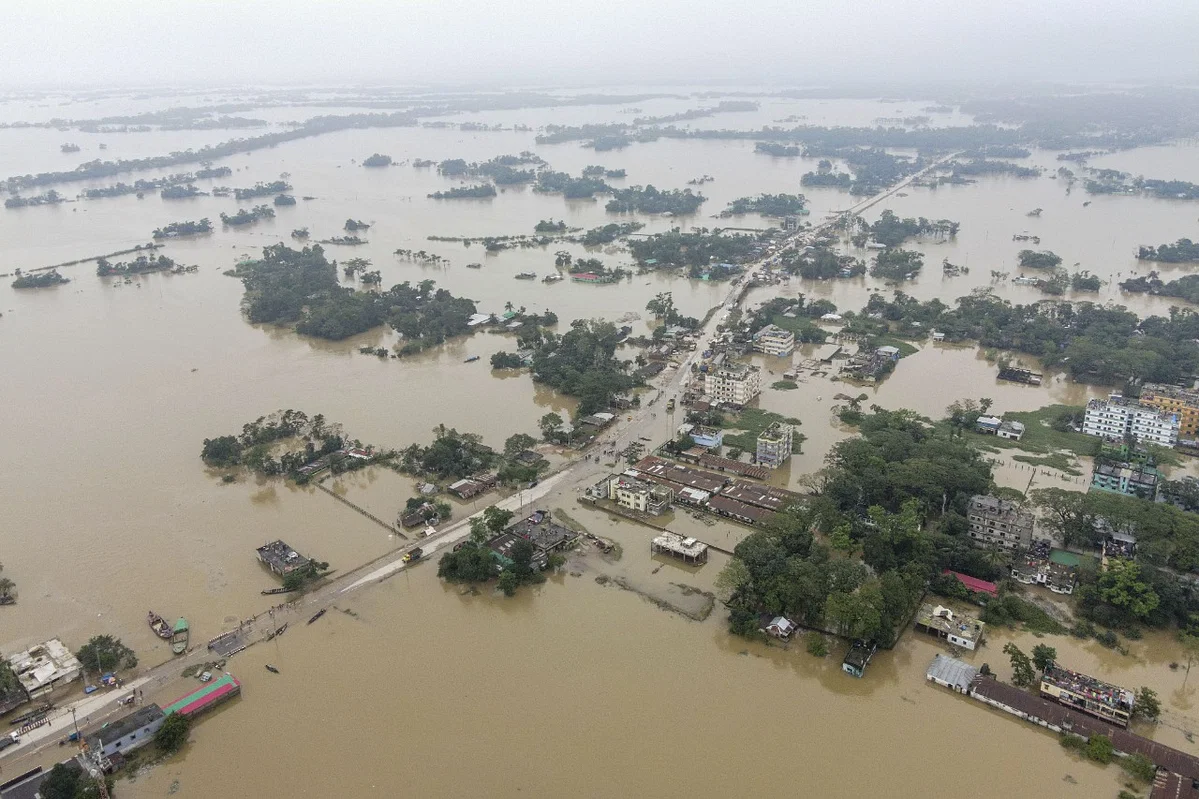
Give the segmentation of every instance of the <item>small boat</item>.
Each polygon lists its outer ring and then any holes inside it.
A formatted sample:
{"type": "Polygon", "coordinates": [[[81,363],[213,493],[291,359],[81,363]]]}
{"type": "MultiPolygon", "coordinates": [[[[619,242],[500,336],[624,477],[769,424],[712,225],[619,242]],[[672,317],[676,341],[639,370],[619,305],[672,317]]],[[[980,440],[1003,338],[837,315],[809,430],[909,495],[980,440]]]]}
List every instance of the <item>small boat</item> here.
{"type": "Polygon", "coordinates": [[[481,356],[473,355],[465,359],[464,363],[471,363],[479,360],[481,356]]]}
{"type": "Polygon", "coordinates": [[[163,640],[169,640],[172,636],[172,632],[168,623],[160,616],[149,610],[147,620],[149,625],[156,635],[163,640]]]}
{"type": "Polygon", "coordinates": [[[516,275],[514,279],[523,280],[531,280],[536,279],[536,273],[530,272],[521,272],[516,275]]]}
{"type": "Polygon", "coordinates": [[[188,647],[189,639],[189,629],[188,622],[182,617],[176,621],[171,639],[171,646],[172,650],[176,655],[184,653],[188,647]]]}
{"type": "Polygon", "coordinates": [[[265,589],[261,591],[261,595],[273,595],[287,593],[291,590],[280,586],[279,588],[265,589]]]}
{"type": "Polygon", "coordinates": [[[543,282],[548,284],[557,282],[563,280],[563,277],[559,274],[550,274],[543,278],[543,282]]]}
{"type": "Polygon", "coordinates": [[[265,668],[270,672],[275,674],[279,674],[280,672],[278,668],[270,664],[265,664],[265,668]]]}
{"type": "Polygon", "coordinates": [[[307,623],[310,625],[318,620],[327,612],[327,608],[323,608],[320,610],[309,619],[307,623]]]}
{"type": "Polygon", "coordinates": [[[480,263],[468,263],[465,268],[476,269],[481,269],[483,265],[480,263]]]}

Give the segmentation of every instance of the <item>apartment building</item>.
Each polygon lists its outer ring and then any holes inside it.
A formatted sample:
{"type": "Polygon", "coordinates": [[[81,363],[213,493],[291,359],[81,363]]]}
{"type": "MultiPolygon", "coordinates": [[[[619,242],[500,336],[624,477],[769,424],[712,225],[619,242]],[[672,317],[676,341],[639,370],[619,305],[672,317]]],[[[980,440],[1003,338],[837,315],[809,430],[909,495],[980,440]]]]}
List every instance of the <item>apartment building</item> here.
{"type": "Polygon", "coordinates": [[[1199,438],[1199,391],[1191,390],[1176,386],[1160,384],[1145,384],[1141,389],[1140,403],[1166,413],[1176,414],[1179,419],[1179,437],[1188,440],[1199,438]]]}
{"type": "Polygon", "coordinates": [[[792,332],[773,324],[768,324],[752,336],[753,346],[754,351],[773,356],[788,356],[793,353],[795,345],[795,338],[792,332]]]}
{"type": "Polygon", "coordinates": [[[714,404],[725,404],[742,407],[750,403],[761,391],[761,377],[759,368],[744,364],[724,364],[716,367],[704,375],[704,390],[714,404]]]}
{"type": "Polygon", "coordinates": [[[793,426],[782,422],[773,422],[759,435],[756,441],[756,460],[759,465],[772,469],[781,467],[791,456],[793,443],[793,426]]]}
{"type": "Polygon", "coordinates": [[[1031,543],[1033,528],[1033,514],[1023,510],[1015,503],[989,495],[976,495],[970,499],[968,511],[968,534],[976,546],[1005,549],[1018,552],[1026,551],[1031,543]]]}
{"type": "Polygon", "coordinates": [[[1088,402],[1083,425],[1083,433],[1111,440],[1123,440],[1127,435],[1138,441],[1146,441],[1171,448],[1178,442],[1180,426],[1178,414],[1164,411],[1125,398],[1118,394],[1112,394],[1107,400],[1093,399],[1088,402]]]}

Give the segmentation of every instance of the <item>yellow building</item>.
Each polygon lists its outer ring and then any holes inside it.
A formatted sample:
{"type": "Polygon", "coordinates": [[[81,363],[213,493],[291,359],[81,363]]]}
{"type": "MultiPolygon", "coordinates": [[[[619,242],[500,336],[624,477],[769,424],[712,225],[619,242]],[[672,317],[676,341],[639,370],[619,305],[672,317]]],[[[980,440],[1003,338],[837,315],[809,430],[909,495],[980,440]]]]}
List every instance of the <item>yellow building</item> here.
{"type": "Polygon", "coordinates": [[[1179,418],[1179,438],[1191,440],[1199,438],[1199,392],[1175,386],[1159,384],[1145,384],[1141,389],[1140,402],[1165,412],[1177,414],[1179,418]]]}

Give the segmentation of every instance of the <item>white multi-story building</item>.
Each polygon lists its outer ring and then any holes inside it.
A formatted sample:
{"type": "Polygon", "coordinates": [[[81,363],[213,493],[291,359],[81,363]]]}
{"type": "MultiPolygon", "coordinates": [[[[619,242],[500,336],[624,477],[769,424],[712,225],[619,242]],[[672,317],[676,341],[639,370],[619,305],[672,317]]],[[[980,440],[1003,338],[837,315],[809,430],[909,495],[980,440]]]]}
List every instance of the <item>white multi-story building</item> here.
{"type": "Polygon", "coordinates": [[[795,338],[792,332],[773,324],[768,324],[752,336],[753,350],[772,356],[788,356],[793,353],[795,345],[795,338]]]}
{"type": "Polygon", "coordinates": [[[1146,441],[1172,448],[1178,441],[1180,422],[1177,414],[1163,411],[1124,398],[1118,394],[1113,394],[1106,400],[1094,399],[1088,402],[1083,423],[1083,433],[1114,440],[1122,440],[1129,436],[1138,441],[1146,441]]]}
{"type": "Polygon", "coordinates": [[[728,404],[741,407],[748,404],[760,393],[761,381],[760,370],[756,367],[743,364],[728,364],[715,367],[705,375],[704,386],[705,393],[710,396],[714,404],[728,404]]]}
{"type": "Polygon", "coordinates": [[[624,507],[643,513],[659,515],[669,509],[673,496],[671,489],[658,484],[650,483],[625,475],[612,475],[608,482],[608,497],[624,507]]]}
{"type": "Polygon", "coordinates": [[[793,429],[791,425],[783,422],[774,422],[765,429],[758,437],[756,443],[756,460],[759,465],[772,469],[780,467],[789,459],[792,453],[793,439],[793,429]]]}

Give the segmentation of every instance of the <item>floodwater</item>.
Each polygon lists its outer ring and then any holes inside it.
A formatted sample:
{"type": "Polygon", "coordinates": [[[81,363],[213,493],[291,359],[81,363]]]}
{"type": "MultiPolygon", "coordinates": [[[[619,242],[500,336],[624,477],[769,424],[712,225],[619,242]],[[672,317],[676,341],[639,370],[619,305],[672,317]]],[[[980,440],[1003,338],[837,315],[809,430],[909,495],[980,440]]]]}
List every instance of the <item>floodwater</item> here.
{"type": "MultiPolygon", "coordinates": [[[[660,141],[602,154],[571,144],[535,146],[532,133],[409,128],[345,131],[222,160],[236,172],[218,183],[240,187],[288,173],[296,195],[313,197],[259,225],[166,244],[165,254],[200,267],[198,274],[145,276],[120,284],[97,278],[90,263],[62,270],[73,282],[53,289],[17,292],[0,282],[0,430],[7,455],[0,464],[0,561],[20,589],[20,603],[0,613],[0,650],[12,651],[53,635],[75,647],[97,632],[119,635],[150,665],[170,656],[144,625],[145,610],[188,618],[200,642],[271,604],[259,591],[276,583],[253,559],[254,547],[278,537],[344,571],[404,543],[318,490],[247,477],[228,485],[198,460],[202,441],[281,407],[323,414],[366,443],[398,447],[430,440],[438,423],[479,434],[496,447],[514,432],[535,433],[542,414],[571,412],[574,403],[519,376],[493,376],[486,358],[513,345],[510,336],[480,333],[411,359],[379,361],[356,350],[395,342],[383,328],[336,344],[246,323],[239,314],[240,283],[221,274],[238,260],[306,225],[316,239],[339,235],[347,217],[371,222],[367,246],[328,248],[332,258],[369,257],[388,283],[429,279],[496,312],[506,304],[554,310],[563,322],[598,316],[649,330],[644,304],[657,292],[672,291],[680,311],[702,317],[726,287],[652,274],[607,286],[513,280],[516,272],[550,272],[557,246],[497,253],[425,237],[528,234],[539,219],[558,218],[583,229],[611,221],[601,202],[564,200],[515,187],[488,201],[432,201],[426,195],[456,182],[408,165],[369,171],[354,164],[375,151],[394,157],[479,160],[532,148],[556,169],[576,173],[589,163],[628,169],[626,183],[674,188],[706,173],[708,202],[694,219],[643,218],[648,233],[680,224],[765,226],[766,219],[711,220],[733,197],[795,190],[815,161],[758,156],[751,141],[660,141]],[[450,259],[447,267],[424,267],[391,255],[396,248],[424,249],[450,259]]],[[[894,795],[1079,796],[1115,794],[1118,775],[1072,759],[1048,736],[924,684],[923,673],[937,646],[909,636],[857,682],[838,671],[840,648],[825,660],[727,637],[720,607],[702,623],[660,609],[633,591],[661,597],[711,589],[725,556],[695,570],[649,557],[647,530],[577,506],[575,484],[546,499],[593,531],[622,543],[623,559],[577,558],[568,574],[513,599],[466,595],[437,581],[431,563],[349,597],[321,622],[239,655],[230,665],[246,684],[243,698],[200,723],[185,754],[118,788],[125,797],[162,796],[178,779],[178,795],[393,795],[398,784],[430,795],[726,795],[791,789],[830,796],[886,789],[894,795]],[[601,573],[623,579],[632,591],[594,582],[601,573]]],[[[969,186],[910,190],[873,209],[961,221],[957,241],[920,243],[928,266],[904,291],[948,301],[991,283],[990,270],[1016,272],[1013,233],[1029,230],[1066,259],[1107,278],[1135,271],[1134,247],[1194,234],[1195,205],[1135,198],[1089,198],[1046,176],[1036,180],[986,179],[969,186]],[[938,265],[941,258],[970,265],[970,275],[943,280],[938,265]]],[[[796,391],[764,390],[761,407],[800,418],[807,442],[781,480],[796,488],[846,432],[831,414],[839,392],[936,416],[956,398],[990,396],[998,412],[1080,402],[1100,391],[1055,378],[1038,388],[996,382],[994,366],[973,349],[925,345],[879,387],[857,388],[809,375],[796,391]]],[[[26,269],[132,247],[165,223],[234,211],[230,198],[166,201],[148,195],[0,212],[3,270],[26,269]]],[[[3,174],[62,168],[100,155],[135,157],[256,133],[220,131],[92,135],[40,130],[0,130],[3,174]],[[85,151],[68,157],[57,148],[75,140],[85,151]]],[[[1168,666],[1174,646],[1164,636],[1135,643],[1128,657],[1054,638],[1067,664],[1158,689],[1181,729],[1189,729],[1194,696],[1168,666]]],[[[773,100],[756,112],[695,120],[693,127],[755,127],[795,115],[818,124],[858,124],[919,113],[922,103],[773,100]]],[[[412,480],[376,467],[326,484],[388,521],[413,491],[412,480]]],[[[632,107],[587,106],[474,114],[453,120],[538,126],[633,118],[632,107]]],[[[756,289],[749,302],[799,291],[856,311],[881,284],[866,279],[756,289]]],[[[150,100],[65,105],[0,104],[0,120],[82,117],[152,108],[150,100]]],[[[1196,168],[1199,147],[1109,156],[1122,169],[1168,178],[1196,168]]],[[[730,549],[745,531],[676,514],[675,527],[730,549]]],[[[636,103],[640,115],[668,114],[716,101],[670,99],[636,103]]],[[[809,190],[814,220],[853,202],[846,194],[809,190]]],[[[1162,314],[1169,302],[1121,296],[1109,285],[1098,299],[1162,314]]],[[[279,124],[330,110],[296,107],[244,112],[279,124]]],[[[974,660],[1002,669],[1001,635],[974,660]]],[[[1042,295],[999,281],[999,294],[1024,303],[1042,295]]],[[[1154,736],[1193,750],[1175,729],[1159,724],[1154,736]]],[[[629,261],[620,251],[587,253],[615,264],[629,261]]],[[[1051,153],[1037,153],[1029,161],[1057,169],[1051,153]]],[[[455,519],[482,506],[455,502],[455,519]]],[[[670,435],[671,419],[659,413],[660,435],[670,435]]],[[[57,187],[71,197],[89,183],[57,187]]]]}

